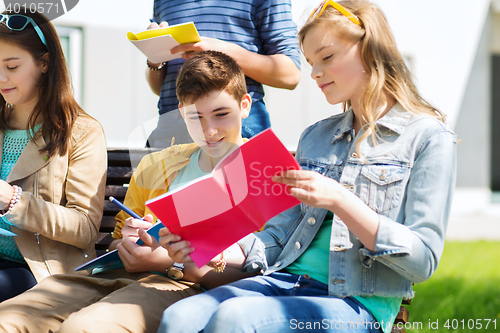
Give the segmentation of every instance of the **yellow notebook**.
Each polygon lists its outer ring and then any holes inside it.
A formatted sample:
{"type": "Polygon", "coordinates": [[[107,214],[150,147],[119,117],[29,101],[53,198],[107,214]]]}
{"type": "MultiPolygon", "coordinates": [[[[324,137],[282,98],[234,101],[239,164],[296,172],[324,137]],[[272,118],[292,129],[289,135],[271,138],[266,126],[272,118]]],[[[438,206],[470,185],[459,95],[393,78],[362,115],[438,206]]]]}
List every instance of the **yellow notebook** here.
{"type": "Polygon", "coordinates": [[[157,29],[152,29],[141,32],[135,34],[130,31],[127,35],[128,39],[149,59],[151,63],[159,63],[182,57],[182,51],[171,55],[170,50],[174,47],[182,44],[200,42],[201,38],[193,22],[188,22],[186,23],[180,24],[157,29]]]}

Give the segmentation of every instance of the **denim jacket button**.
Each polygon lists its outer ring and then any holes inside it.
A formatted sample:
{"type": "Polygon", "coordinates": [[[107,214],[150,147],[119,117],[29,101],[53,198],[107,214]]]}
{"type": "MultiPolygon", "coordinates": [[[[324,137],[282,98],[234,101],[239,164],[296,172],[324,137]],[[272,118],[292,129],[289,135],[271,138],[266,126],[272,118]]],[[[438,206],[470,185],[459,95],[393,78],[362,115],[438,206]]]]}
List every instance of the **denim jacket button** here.
{"type": "Polygon", "coordinates": [[[379,179],[383,181],[387,179],[387,174],[383,172],[383,173],[380,174],[379,179]]]}
{"type": "Polygon", "coordinates": [[[302,248],[301,247],[301,243],[297,241],[295,244],[295,247],[298,249],[302,248]]]}
{"type": "Polygon", "coordinates": [[[307,221],[309,225],[314,225],[316,222],[315,218],[313,217],[309,217],[307,221]]]}
{"type": "Polygon", "coordinates": [[[338,246],[335,246],[334,248],[334,252],[338,252],[346,250],[338,246]]]}
{"type": "Polygon", "coordinates": [[[347,137],[347,141],[350,143],[352,141],[352,137],[350,133],[347,137]]]}
{"type": "Polygon", "coordinates": [[[333,285],[340,283],[345,283],[345,280],[332,279],[334,280],[330,281],[333,283],[331,284],[335,284],[333,285]]]}
{"type": "Polygon", "coordinates": [[[281,261],[277,261],[279,262],[276,262],[274,266],[276,267],[280,267],[281,265],[281,261]]]}
{"type": "Polygon", "coordinates": [[[351,157],[356,158],[358,157],[358,154],[355,152],[354,151],[351,155],[351,157]]]}

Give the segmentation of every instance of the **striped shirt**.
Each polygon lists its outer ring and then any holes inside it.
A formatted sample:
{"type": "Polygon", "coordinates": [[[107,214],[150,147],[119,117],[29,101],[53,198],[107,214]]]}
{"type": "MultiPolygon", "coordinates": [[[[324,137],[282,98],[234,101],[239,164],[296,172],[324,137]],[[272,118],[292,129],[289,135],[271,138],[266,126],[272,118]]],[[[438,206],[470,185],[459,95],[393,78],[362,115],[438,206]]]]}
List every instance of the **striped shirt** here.
{"type": "MultiPolygon", "coordinates": [[[[292,20],[290,0],[154,0],[154,18],[156,22],[168,21],[169,25],[174,25],[192,21],[196,26],[200,36],[215,38],[236,44],[250,51],[265,55],[282,54],[289,56],[300,69],[300,54],[296,37],[297,31],[296,25],[292,20]]],[[[158,107],[160,114],[177,109],[178,105],[175,89],[175,81],[179,70],[185,59],[175,59],[168,62],[166,68],[167,74],[163,83],[158,107]]],[[[261,100],[264,96],[263,85],[247,77],[246,79],[248,91],[253,101],[261,100]]]]}

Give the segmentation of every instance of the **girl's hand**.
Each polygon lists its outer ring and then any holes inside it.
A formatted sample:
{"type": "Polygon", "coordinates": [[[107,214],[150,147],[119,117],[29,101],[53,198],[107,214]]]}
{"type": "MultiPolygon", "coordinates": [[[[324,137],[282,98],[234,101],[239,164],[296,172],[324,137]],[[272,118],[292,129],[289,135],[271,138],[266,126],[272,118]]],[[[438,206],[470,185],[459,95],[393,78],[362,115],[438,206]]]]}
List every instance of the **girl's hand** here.
{"type": "Polygon", "coordinates": [[[309,206],[328,209],[333,211],[342,193],[345,189],[336,181],[313,171],[299,170],[287,170],[289,171],[284,171],[272,178],[273,181],[287,185],[289,189],[289,193],[303,203],[309,206]]]}
{"type": "Polygon", "coordinates": [[[309,206],[320,208],[324,208],[334,212],[359,239],[369,251],[374,251],[379,222],[379,215],[364,203],[361,199],[334,180],[323,176],[316,172],[301,170],[290,170],[273,177],[273,181],[287,185],[292,196],[309,206]]]}
{"type": "Polygon", "coordinates": [[[14,192],[14,188],[9,184],[6,182],[2,180],[0,180],[0,210],[6,210],[8,209],[14,192]]]}
{"type": "Polygon", "coordinates": [[[180,263],[194,263],[189,255],[189,254],[193,252],[194,248],[190,246],[190,241],[181,240],[181,237],[179,235],[171,234],[168,228],[163,228],[159,230],[159,241],[162,246],[167,250],[169,255],[175,262],[180,263]]]}

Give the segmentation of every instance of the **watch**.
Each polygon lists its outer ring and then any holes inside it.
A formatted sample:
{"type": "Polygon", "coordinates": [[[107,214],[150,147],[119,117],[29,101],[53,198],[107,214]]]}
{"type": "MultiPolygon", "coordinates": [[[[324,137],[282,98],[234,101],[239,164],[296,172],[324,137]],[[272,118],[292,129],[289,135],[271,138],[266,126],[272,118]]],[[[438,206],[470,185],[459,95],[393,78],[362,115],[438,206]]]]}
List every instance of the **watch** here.
{"type": "Polygon", "coordinates": [[[173,280],[177,280],[175,281],[182,279],[184,274],[183,275],[184,264],[180,263],[174,263],[171,267],[167,269],[167,276],[173,280]]]}

